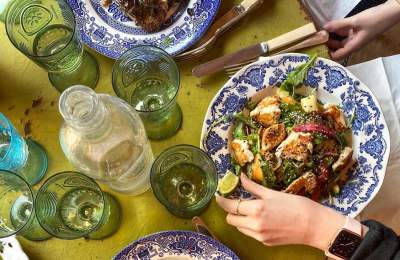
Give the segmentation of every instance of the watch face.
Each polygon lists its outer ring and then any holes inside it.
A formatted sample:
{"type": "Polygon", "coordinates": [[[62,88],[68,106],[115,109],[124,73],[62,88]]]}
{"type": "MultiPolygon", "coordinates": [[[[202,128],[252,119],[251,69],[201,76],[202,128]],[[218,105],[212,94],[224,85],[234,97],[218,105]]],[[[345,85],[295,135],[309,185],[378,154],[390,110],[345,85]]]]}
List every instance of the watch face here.
{"type": "Polygon", "coordinates": [[[356,250],[359,246],[361,244],[362,240],[360,236],[354,233],[347,230],[341,230],[334,241],[329,249],[329,252],[334,255],[344,259],[350,259],[356,250]]]}

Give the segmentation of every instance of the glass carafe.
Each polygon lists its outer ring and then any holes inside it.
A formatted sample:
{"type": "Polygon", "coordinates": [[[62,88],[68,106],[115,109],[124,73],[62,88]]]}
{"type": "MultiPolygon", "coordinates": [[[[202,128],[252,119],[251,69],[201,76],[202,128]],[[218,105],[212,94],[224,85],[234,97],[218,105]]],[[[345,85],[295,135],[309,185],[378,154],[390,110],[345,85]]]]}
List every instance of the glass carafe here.
{"type": "Polygon", "coordinates": [[[60,141],[63,152],[75,168],[87,175],[105,184],[116,191],[133,195],[138,195],[144,192],[150,187],[149,178],[150,171],[153,160],[153,154],[142,122],[135,110],[121,99],[107,94],[97,94],[90,88],[83,86],[73,86],[62,93],[59,103],[59,110],[65,121],[60,130],[60,141]]]}

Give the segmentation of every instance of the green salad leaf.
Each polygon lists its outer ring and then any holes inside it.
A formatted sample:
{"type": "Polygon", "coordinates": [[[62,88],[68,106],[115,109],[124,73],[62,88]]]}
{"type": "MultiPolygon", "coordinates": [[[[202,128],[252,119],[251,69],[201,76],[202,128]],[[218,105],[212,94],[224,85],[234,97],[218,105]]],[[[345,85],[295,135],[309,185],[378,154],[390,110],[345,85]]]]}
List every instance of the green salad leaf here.
{"type": "Polygon", "coordinates": [[[249,101],[245,104],[245,108],[250,111],[251,111],[255,109],[258,103],[256,102],[254,102],[250,100],[251,101],[249,101]]]}
{"type": "Polygon", "coordinates": [[[241,139],[241,140],[245,138],[246,135],[243,129],[244,123],[242,122],[236,122],[234,126],[233,135],[234,139],[241,139]]]}
{"type": "Polygon", "coordinates": [[[233,114],[233,116],[236,121],[240,121],[242,122],[251,128],[256,129],[254,128],[258,128],[257,127],[250,116],[246,116],[241,112],[233,114]]]}
{"type": "Polygon", "coordinates": [[[264,174],[264,180],[263,185],[269,188],[273,188],[275,186],[276,182],[276,177],[269,162],[265,160],[262,160],[261,163],[261,168],[264,174]]]}
{"type": "Polygon", "coordinates": [[[235,160],[231,155],[231,165],[233,169],[234,174],[238,176],[240,176],[241,171],[241,167],[235,160]]]}
{"type": "Polygon", "coordinates": [[[300,104],[292,104],[282,103],[280,104],[281,114],[281,121],[285,126],[288,131],[290,131],[293,126],[304,122],[306,113],[303,111],[300,104]]]}
{"type": "Polygon", "coordinates": [[[318,55],[314,54],[308,61],[308,62],[297,67],[292,71],[288,74],[287,79],[280,85],[280,89],[290,92],[288,93],[293,96],[295,91],[295,88],[303,83],[305,79],[308,69],[313,66],[318,55]]]}
{"type": "Polygon", "coordinates": [[[286,186],[289,186],[298,176],[298,169],[291,160],[284,160],[283,163],[283,181],[286,186]]]}

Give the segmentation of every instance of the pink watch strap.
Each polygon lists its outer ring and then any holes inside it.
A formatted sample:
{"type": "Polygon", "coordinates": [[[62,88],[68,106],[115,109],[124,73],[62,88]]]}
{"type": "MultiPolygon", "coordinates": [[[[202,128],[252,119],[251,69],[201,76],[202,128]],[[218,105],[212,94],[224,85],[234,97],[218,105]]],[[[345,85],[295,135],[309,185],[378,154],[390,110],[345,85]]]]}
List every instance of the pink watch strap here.
{"type": "Polygon", "coordinates": [[[346,221],[343,227],[343,229],[349,230],[350,231],[354,233],[359,235],[361,238],[362,234],[362,226],[360,222],[352,218],[348,217],[346,217],[346,221]]]}

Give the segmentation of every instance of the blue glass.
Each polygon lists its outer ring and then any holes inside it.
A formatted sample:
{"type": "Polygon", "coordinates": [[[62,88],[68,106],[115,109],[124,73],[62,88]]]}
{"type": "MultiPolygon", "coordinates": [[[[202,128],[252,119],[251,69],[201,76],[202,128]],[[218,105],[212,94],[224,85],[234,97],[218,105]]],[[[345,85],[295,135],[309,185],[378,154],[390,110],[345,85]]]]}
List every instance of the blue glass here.
{"type": "Polygon", "coordinates": [[[47,170],[48,162],[46,153],[40,145],[31,139],[24,139],[17,131],[9,120],[0,112],[0,170],[6,170],[15,172],[26,180],[31,185],[38,183],[44,176],[47,170]]]}

